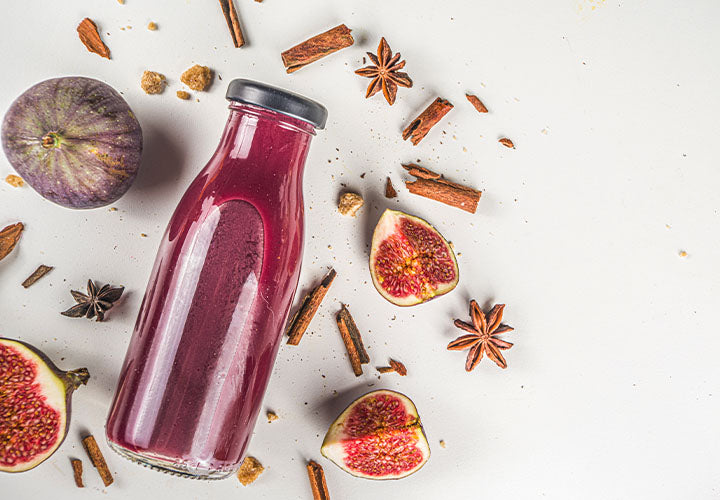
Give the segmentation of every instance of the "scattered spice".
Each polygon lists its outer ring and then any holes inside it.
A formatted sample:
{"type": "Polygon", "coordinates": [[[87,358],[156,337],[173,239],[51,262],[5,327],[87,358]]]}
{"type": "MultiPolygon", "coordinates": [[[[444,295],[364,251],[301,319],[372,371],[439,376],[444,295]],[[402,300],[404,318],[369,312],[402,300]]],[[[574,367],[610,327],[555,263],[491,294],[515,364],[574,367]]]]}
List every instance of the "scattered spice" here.
{"type": "Polygon", "coordinates": [[[369,357],[364,347],[360,333],[347,307],[343,304],[341,309],[336,316],[336,321],[343,340],[345,344],[355,376],[360,376],[362,373],[362,364],[369,363],[369,357]]]}
{"type": "Polygon", "coordinates": [[[163,92],[165,88],[166,84],[166,80],[165,76],[159,73],[153,71],[145,70],[141,78],[141,87],[145,92],[147,94],[159,94],[163,92]]]}
{"type": "Polygon", "coordinates": [[[457,319],[453,322],[455,326],[470,333],[458,338],[448,344],[447,350],[459,350],[470,349],[467,358],[465,368],[468,372],[473,370],[481,360],[484,354],[502,368],[506,368],[507,364],[500,351],[510,349],[513,344],[500,339],[495,336],[514,330],[510,326],[501,324],[505,304],[497,304],[485,315],[475,300],[470,300],[470,312],[472,324],[457,319]]]}
{"type": "Polygon", "coordinates": [[[14,187],[22,187],[24,184],[24,180],[20,177],[16,175],[12,174],[9,174],[5,179],[6,182],[14,187]]]}
{"type": "Polygon", "coordinates": [[[61,312],[61,314],[68,317],[77,318],[85,316],[89,319],[97,317],[96,321],[103,321],[104,317],[106,311],[113,307],[114,303],[121,297],[125,287],[111,287],[108,283],[98,290],[93,281],[89,279],[87,285],[87,295],[71,289],[71,293],[77,304],[65,311],[61,312]]]}
{"type": "Polygon", "coordinates": [[[442,448],[446,448],[446,442],[444,440],[440,440],[439,443],[442,448]]]}
{"type": "Polygon", "coordinates": [[[268,422],[269,423],[279,419],[279,417],[274,411],[268,410],[266,414],[268,422]]]}
{"type": "Polygon", "coordinates": [[[683,258],[688,256],[688,253],[686,251],[682,250],[678,252],[679,257],[683,258]]]}
{"type": "Polygon", "coordinates": [[[384,367],[378,367],[377,370],[381,373],[386,373],[395,372],[402,376],[407,376],[407,370],[403,363],[392,359],[391,358],[389,362],[390,366],[384,367]]]}
{"type": "Polygon", "coordinates": [[[212,72],[209,67],[198,65],[197,64],[186,70],[181,76],[181,81],[191,89],[197,91],[204,91],[210,84],[212,80],[212,72]]]}
{"type": "Polygon", "coordinates": [[[311,63],[337,51],[353,45],[354,41],[350,30],[344,23],[321,34],[315,36],[281,53],[281,57],[287,73],[292,73],[306,66],[311,63]]]}
{"type": "Polygon", "coordinates": [[[513,141],[507,138],[502,138],[498,140],[499,143],[508,148],[516,149],[515,148],[513,141]]]}
{"type": "Polygon", "coordinates": [[[110,59],[110,52],[108,48],[101,39],[95,24],[91,19],[85,17],[77,27],[77,31],[80,39],[87,49],[89,51],[97,54],[105,58],[110,59]]]}
{"type": "Polygon", "coordinates": [[[394,188],[391,181],[390,177],[387,177],[386,181],[385,192],[385,197],[390,199],[393,198],[397,197],[397,192],[394,188]]]}
{"type": "Polygon", "coordinates": [[[487,108],[478,97],[472,94],[466,94],[466,97],[469,102],[473,105],[478,112],[483,113],[488,113],[488,109],[487,108]]]}
{"type": "Polygon", "coordinates": [[[466,186],[448,181],[441,175],[415,164],[406,164],[402,166],[416,179],[413,181],[406,181],[405,184],[410,192],[424,197],[438,201],[474,214],[476,211],[482,192],[466,186]]]}
{"type": "Polygon", "coordinates": [[[40,279],[50,272],[53,268],[52,266],[40,265],[30,276],[23,281],[22,286],[27,289],[40,279]]]}
{"type": "Polygon", "coordinates": [[[377,50],[377,56],[367,51],[367,53],[373,65],[356,70],[355,73],[363,77],[372,78],[366,92],[366,98],[372,97],[381,90],[387,102],[391,105],[395,102],[398,86],[409,88],[414,84],[407,74],[398,70],[403,69],[406,63],[404,60],[400,61],[401,54],[398,52],[393,56],[389,45],[384,37],[381,40],[377,50]]]}
{"type": "Polygon", "coordinates": [[[246,456],[237,472],[238,479],[243,486],[246,486],[254,482],[264,470],[264,468],[260,462],[255,458],[251,456],[246,456]]]}
{"type": "Polygon", "coordinates": [[[403,140],[410,138],[413,145],[417,145],[428,133],[432,127],[438,123],[453,107],[451,102],[439,97],[428,106],[418,117],[409,124],[407,128],[403,131],[402,136],[403,140]]]}
{"type": "Polygon", "coordinates": [[[25,226],[20,222],[17,223],[13,224],[6,227],[0,231],[0,260],[6,257],[14,248],[18,242],[25,226]]]}
{"type": "Polygon", "coordinates": [[[364,202],[362,196],[356,193],[346,192],[341,195],[338,206],[338,210],[342,215],[349,216],[355,216],[359,209],[363,206],[364,202]]]}
{"type": "Polygon", "coordinates": [[[184,100],[188,100],[191,98],[191,94],[185,91],[179,90],[176,92],[176,96],[181,99],[184,100]]]}
{"type": "Polygon", "coordinates": [[[71,463],[73,471],[74,480],[77,487],[82,489],[84,486],[82,476],[83,470],[82,461],[79,459],[71,459],[71,463]]]}
{"type": "Polygon", "coordinates": [[[154,31],[158,29],[158,27],[156,23],[154,22],[149,22],[147,26],[147,29],[151,31],[154,31]]]}
{"type": "Polygon", "coordinates": [[[106,487],[113,483],[113,478],[101,451],[99,448],[95,439],[91,434],[82,440],[83,444],[92,464],[97,470],[103,482],[106,487]]]}
{"type": "Polygon", "coordinates": [[[313,500],[330,500],[329,494],[326,482],[323,468],[316,462],[310,459],[307,466],[308,475],[313,496],[313,500]]]}
{"type": "Polygon", "coordinates": [[[287,330],[288,338],[287,344],[292,345],[298,345],[318,309],[328,290],[336,276],[336,271],[332,268],[317,286],[309,293],[304,298],[302,304],[291,321],[287,330]]]}
{"type": "Polygon", "coordinates": [[[242,47],[245,43],[244,37],[241,28],[237,12],[234,5],[233,0],[219,0],[227,24],[232,38],[233,43],[236,48],[242,47]]]}

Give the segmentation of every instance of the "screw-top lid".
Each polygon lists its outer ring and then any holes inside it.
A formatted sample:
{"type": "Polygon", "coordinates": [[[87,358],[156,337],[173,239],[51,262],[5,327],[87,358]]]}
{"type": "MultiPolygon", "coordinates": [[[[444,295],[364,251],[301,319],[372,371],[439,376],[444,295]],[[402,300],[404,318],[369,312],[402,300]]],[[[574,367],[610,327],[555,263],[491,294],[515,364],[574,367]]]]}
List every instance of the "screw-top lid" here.
{"type": "Polygon", "coordinates": [[[229,83],[225,99],[258,106],[290,116],[308,122],[318,129],[323,129],[327,119],[327,110],[324,106],[317,102],[294,93],[262,83],[245,79],[234,79],[229,83]]]}

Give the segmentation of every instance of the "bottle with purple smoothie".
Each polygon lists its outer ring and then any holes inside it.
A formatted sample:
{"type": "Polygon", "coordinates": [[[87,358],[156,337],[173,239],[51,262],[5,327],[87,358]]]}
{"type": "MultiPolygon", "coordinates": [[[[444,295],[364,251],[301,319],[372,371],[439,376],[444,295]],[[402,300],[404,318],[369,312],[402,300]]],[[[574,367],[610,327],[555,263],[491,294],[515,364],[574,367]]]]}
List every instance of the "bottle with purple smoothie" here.
{"type": "Polygon", "coordinates": [[[232,80],[225,95],[230,102],[230,116],[216,152],[182,197],[163,238],[123,366],[106,427],[108,442],[117,453],[142,464],[174,474],[207,479],[222,478],[234,473],[243,457],[265,392],[299,276],[303,247],[303,167],[315,129],[323,129],[328,112],[322,105],[289,92],[247,80],[232,80]]]}

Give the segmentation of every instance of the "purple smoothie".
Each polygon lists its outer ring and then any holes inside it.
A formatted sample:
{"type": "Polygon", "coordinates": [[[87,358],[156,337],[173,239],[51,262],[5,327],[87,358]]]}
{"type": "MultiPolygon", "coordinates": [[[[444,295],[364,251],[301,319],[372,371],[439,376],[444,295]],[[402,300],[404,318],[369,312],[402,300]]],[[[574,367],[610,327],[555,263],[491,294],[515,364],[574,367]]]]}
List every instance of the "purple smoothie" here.
{"type": "Polygon", "coordinates": [[[160,248],[125,360],[106,427],[107,437],[113,449],[129,458],[171,472],[198,477],[219,478],[234,472],[243,457],[265,392],[299,276],[303,245],[303,212],[302,179],[304,163],[314,129],[311,123],[259,107],[235,102],[218,149],[184,195],[172,217],[160,248]]]}

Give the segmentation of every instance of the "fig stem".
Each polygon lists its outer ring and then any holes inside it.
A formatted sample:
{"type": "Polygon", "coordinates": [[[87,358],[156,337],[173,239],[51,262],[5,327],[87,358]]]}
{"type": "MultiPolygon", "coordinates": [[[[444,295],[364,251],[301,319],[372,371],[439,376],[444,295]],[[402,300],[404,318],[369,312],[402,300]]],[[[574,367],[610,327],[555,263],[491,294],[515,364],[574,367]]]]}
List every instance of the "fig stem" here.
{"type": "Polygon", "coordinates": [[[61,139],[60,135],[54,132],[48,132],[42,139],[42,145],[45,149],[49,149],[55,147],[59,147],[61,143],[61,139]]]}
{"type": "Polygon", "coordinates": [[[69,371],[64,373],[64,378],[69,388],[73,390],[77,389],[81,385],[86,385],[90,377],[90,375],[87,368],[82,368],[78,369],[69,371]]]}

